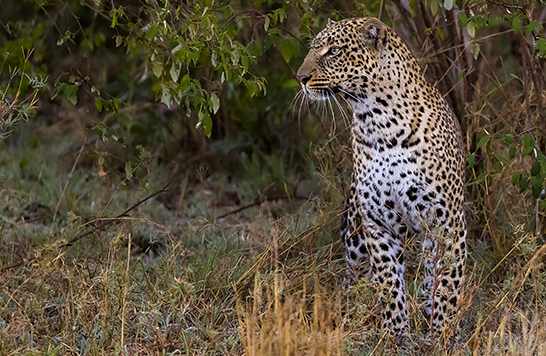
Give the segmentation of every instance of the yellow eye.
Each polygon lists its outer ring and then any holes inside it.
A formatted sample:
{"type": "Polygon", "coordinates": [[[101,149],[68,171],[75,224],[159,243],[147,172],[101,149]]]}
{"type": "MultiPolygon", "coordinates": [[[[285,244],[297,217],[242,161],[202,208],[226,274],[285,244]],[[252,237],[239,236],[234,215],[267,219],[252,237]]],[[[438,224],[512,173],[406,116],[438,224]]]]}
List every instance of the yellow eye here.
{"type": "Polygon", "coordinates": [[[340,51],[340,48],[335,46],[330,46],[323,49],[322,54],[324,56],[333,56],[337,55],[340,51]]]}
{"type": "Polygon", "coordinates": [[[338,47],[331,46],[333,47],[330,47],[327,53],[328,54],[332,55],[336,55],[339,54],[340,50],[340,48],[338,47]]]}

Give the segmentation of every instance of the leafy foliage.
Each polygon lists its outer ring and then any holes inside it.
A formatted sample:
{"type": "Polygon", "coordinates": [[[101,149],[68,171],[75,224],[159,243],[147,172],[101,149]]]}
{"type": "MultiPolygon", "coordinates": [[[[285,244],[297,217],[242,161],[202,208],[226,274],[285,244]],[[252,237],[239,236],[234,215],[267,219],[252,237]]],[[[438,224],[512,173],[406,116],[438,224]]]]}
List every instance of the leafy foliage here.
{"type": "MultiPolygon", "coordinates": [[[[9,75],[9,80],[4,85],[0,85],[0,140],[7,138],[12,133],[14,128],[19,121],[26,121],[36,113],[37,96],[40,91],[47,88],[47,84],[41,76],[32,78],[23,72],[17,67],[12,69],[9,75]],[[12,96],[14,101],[8,100],[8,96],[12,96]]],[[[23,48],[22,56],[23,60],[22,68],[24,70],[32,51],[25,53],[23,48]]],[[[4,66],[6,61],[4,60],[4,66]]]]}

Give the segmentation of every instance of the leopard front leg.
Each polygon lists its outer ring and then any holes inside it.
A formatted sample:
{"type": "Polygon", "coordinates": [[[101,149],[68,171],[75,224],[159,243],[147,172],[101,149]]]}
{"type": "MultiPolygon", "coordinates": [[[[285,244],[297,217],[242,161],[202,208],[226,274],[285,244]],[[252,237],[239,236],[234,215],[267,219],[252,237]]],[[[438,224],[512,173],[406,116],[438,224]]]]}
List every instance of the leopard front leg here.
{"type": "Polygon", "coordinates": [[[380,291],[379,297],[383,310],[382,314],[384,331],[394,336],[398,344],[403,343],[409,331],[406,292],[404,274],[405,267],[403,257],[403,240],[385,231],[377,230],[370,234],[370,236],[367,240],[367,244],[370,255],[373,277],[373,281],[378,287],[380,291]]]}
{"type": "Polygon", "coordinates": [[[362,227],[362,220],[358,209],[359,199],[356,193],[356,187],[353,175],[350,193],[346,200],[341,222],[340,232],[346,255],[347,271],[348,282],[357,281],[366,271],[363,265],[368,259],[368,253],[362,227]]]}
{"type": "Polygon", "coordinates": [[[431,325],[431,335],[438,336],[444,334],[449,340],[453,334],[458,335],[458,326],[453,324],[457,311],[464,279],[464,271],[466,259],[466,223],[461,213],[461,218],[456,219],[457,223],[452,226],[447,226],[443,231],[435,232],[437,236],[429,235],[424,245],[425,255],[425,286],[428,292],[427,313],[431,325]]]}

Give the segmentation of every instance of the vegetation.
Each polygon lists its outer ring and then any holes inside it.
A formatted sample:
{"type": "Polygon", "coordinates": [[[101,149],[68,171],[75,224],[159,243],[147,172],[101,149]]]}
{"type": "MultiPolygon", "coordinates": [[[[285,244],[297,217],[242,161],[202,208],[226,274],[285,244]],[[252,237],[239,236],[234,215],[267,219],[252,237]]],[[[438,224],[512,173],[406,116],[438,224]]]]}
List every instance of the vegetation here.
{"type": "Polygon", "coordinates": [[[435,82],[461,120],[468,157],[467,201],[469,260],[461,316],[461,340],[450,350],[425,338],[428,328],[423,314],[418,243],[407,243],[412,340],[401,353],[417,355],[546,355],[545,197],[546,151],[545,2],[537,0],[453,0],[341,2],[306,1],[173,1],[27,0],[2,3],[0,22],[0,355],[219,355],[390,355],[394,346],[382,335],[375,288],[364,279],[356,285],[344,285],[344,259],[339,237],[339,217],[351,167],[347,125],[335,108],[320,111],[294,99],[299,88],[294,74],[305,56],[310,39],[331,19],[374,15],[397,30],[418,58],[430,81],[435,82]]]}

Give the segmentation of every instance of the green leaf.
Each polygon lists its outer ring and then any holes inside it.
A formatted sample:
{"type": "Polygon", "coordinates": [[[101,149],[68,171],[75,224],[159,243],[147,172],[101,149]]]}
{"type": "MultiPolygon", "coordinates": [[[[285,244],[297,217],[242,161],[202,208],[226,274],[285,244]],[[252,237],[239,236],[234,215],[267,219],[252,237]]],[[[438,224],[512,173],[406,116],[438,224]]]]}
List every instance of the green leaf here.
{"type": "Polygon", "coordinates": [[[482,29],[486,28],[487,24],[486,18],[482,15],[475,15],[473,19],[476,24],[476,28],[481,29],[482,29]]]}
{"type": "Polygon", "coordinates": [[[513,32],[516,34],[520,31],[521,27],[521,19],[517,16],[512,19],[512,24],[513,32]]]}
{"type": "Polygon", "coordinates": [[[247,56],[246,55],[242,55],[240,59],[241,59],[241,63],[243,67],[245,73],[246,71],[247,73],[249,66],[249,60],[247,56]]]}
{"type": "Polygon", "coordinates": [[[301,50],[299,41],[297,39],[293,38],[294,39],[291,39],[292,48],[293,52],[293,57],[297,57],[300,53],[300,49],[301,50]]]}
{"type": "Polygon", "coordinates": [[[438,5],[438,0],[432,0],[431,3],[431,7],[430,7],[432,15],[436,15],[438,11],[439,3],[438,5]]]}
{"type": "Polygon", "coordinates": [[[522,174],[519,172],[514,172],[512,176],[512,183],[514,186],[519,183],[522,177],[522,174]]]}
{"type": "Polygon", "coordinates": [[[513,159],[515,157],[516,153],[516,148],[513,146],[512,145],[509,149],[509,155],[510,159],[513,159]]]}
{"type": "Polygon", "coordinates": [[[520,189],[520,193],[522,193],[528,188],[530,181],[529,177],[524,177],[526,178],[521,179],[519,183],[520,189]]]}
{"type": "Polygon", "coordinates": [[[171,77],[174,82],[177,82],[180,72],[180,68],[177,68],[175,64],[173,63],[171,66],[170,70],[169,72],[171,77]]]}
{"type": "Polygon", "coordinates": [[[211,93],[211,101],[213,109],[213,113],[216,114],[219,109],[220,105],[220,101],[218,97],[215,93],[211,93]]]}
{"type": "Polygon", "coordinates": [[[125,169],[126,179],[130,180],[133,176],[133,174],[134,168],[133,170],[132,163],[129,161],[128,160],[125,164],[125,169]]]}
{"type": "Polygon", "coordinates": [[[512,144],[514,143],[514,136],[510,134],[506,134],[504,137],[507,143],[512,144]]]}
{"type": "Polygon", "coordinates": [[[303,33],[305,33],[309,31],[310,25],[310,21],[308,13],[306,12],[301,19],[301,24],[300,31],[303,33]]]}
{"type": "Polygon", "coordinates": [[[148,34],[148,40],[150,41],[154,41],[154,39],[158,31],[158,26],[155,22],[149,29],[148,34]]]}
{"type": "Polygon", "coordinates": [[[453,5],[453,0],[444,0],[444,8],[449,11],[450,10],[452,9],[453,5]]]}
{"type": "Polygon", "coordinates": [[[500,16],[490,15],[487,20],[487,22],[488,26],[492,27],[496,27],[499,26],[503,19],[500,16]]]}
{"type": "Polygon", "coordinates": [[[541,152],[543,151],[537,150],[537,159],[541,161],[542,162],[546,162],[546,156],[541,152]]]}
{"type": "Polygon", "coordinates": [[[540,162],[539,161],[535,161],[532,166],[531,170],[531,174],[532,176],[536,176],[540,174],[541,168],[540,162]]]}
{"type": "Polygon", "coordinates": [[[536,20],[531,20],[527,26],[526,29],[525,35],[526,37],[530,35],[532,31],[536,28],[537,24],[536,20]]]}
{"type": "Polygon", "coordinates": [[[185,74],[180,81],[178,88],[179,91],[183,91],[186,90],[189,85],[189,78],[188,74],[185,74]]]}
{"type": "Polygon", "coordinates": [[[250,43],[246,47],[249,54],[254,57],[257,57],[262,55],[262,45],[258,42],[254,41],[250,43]]]}
{"type": "Polygon", "coordinates": [[[468,164],[471,169],[474,168],[475,162],[475,153],[471,153],[473,154],[469,155],[468,160],[468,164]]]}
{"type": "Polygon", "coordinates": [[[96,99],[95,101],[95,105],[98,111],[101,112],[102,112],[103,108],[103,103],[102,99],[96,99]]]}
{"type": "Polygon", "coordinates": [[[198,128],[202,127],[205,135],[210,138],[212,129],[212,121],[211,117],[207,111],[200,111],[198,115],[199,119],[199,121],[197,125],[196,124],[196,128],[198,128]]]}
{"type": "Polygon", "coordinates": [[[475,35],[475,23],[471,21],[472,22],[468,22],[467,27],[467,31],[469,35],[469,36],[473,38],[475,35]]]}
{"type": "Polygon", "coordinates": [[[482,147],[482,146],[490,141],[490,136],[488,135],[486,135],[481,138],[476,147],[476,149],[478,149],[482,147]]]}
{"type": "Polygon", "coordinates": [[[274,12],[269,14],[268,16],[270,16],[273,20],[275,25],[277,24],[278,18],[278,14],[275,10],[274,12]]]}
{"type": "Polygon", "coordinates": [[[460,13],[462,14],[459,14],[458,24],[459,28],[464,28],[468,23],[468,18],[464,13],[460,13]]]}
{"type": "Polygon", "coordinates": [[[523,155],[523,157],[530,155],[534,150],[534,147],[532,146],[528,146],[530,147],[525,148],[522,155],[523,155]]]}
{"type": "Polygon", "coordinates": [[[160,78],[163,70],[163,64],[160,60],[156,59],[152,64],[152,70],[154,74],[157,78],[160,78]]]}
{"type": "Polygon", "coordinates": [[[286,62],[289,62],[292,57],[294,53],[292,45],[290,41],[288,39],[284,41],[282,45],[282,55],[286,62]]]}
{"type": "Polygon", "coordinates": [[[161,84],[162,95],[161,96],[161,102],[165,104],[168,108],[169,107],[172,105],[173,99],[171,94],[168,88],[165,84],[161,84]]]}
{"type": "Polygon", "coordinates": [[[260,90],[260,88],[259,84],[253,81],[248,81],[247,87],[251,95],[251,97],[253,97],[259,94],[260,90]]]}
{"type": "Polygon", "coordinates": [[[111,100],[113,108],[115,113],[118,113],[119,111],[119,99],[115,98],[111,100]]]}
{"type": "Polygon", "coordinates": [[[542,188],[544,180],[544,178],[536,177],[538,176],[534,176],[530,178],[530,183],[532,187],[533,198],[537,200],[540,196],[543,189],[542,188]]]}
{"type": "Polygon", "coordinates": [[[66,100],[73,105],[77,105],[77,93],[79,89],[80,88],[76,85],[68,85],[68,84],[64,86],[63,93],[66,100]]]}

